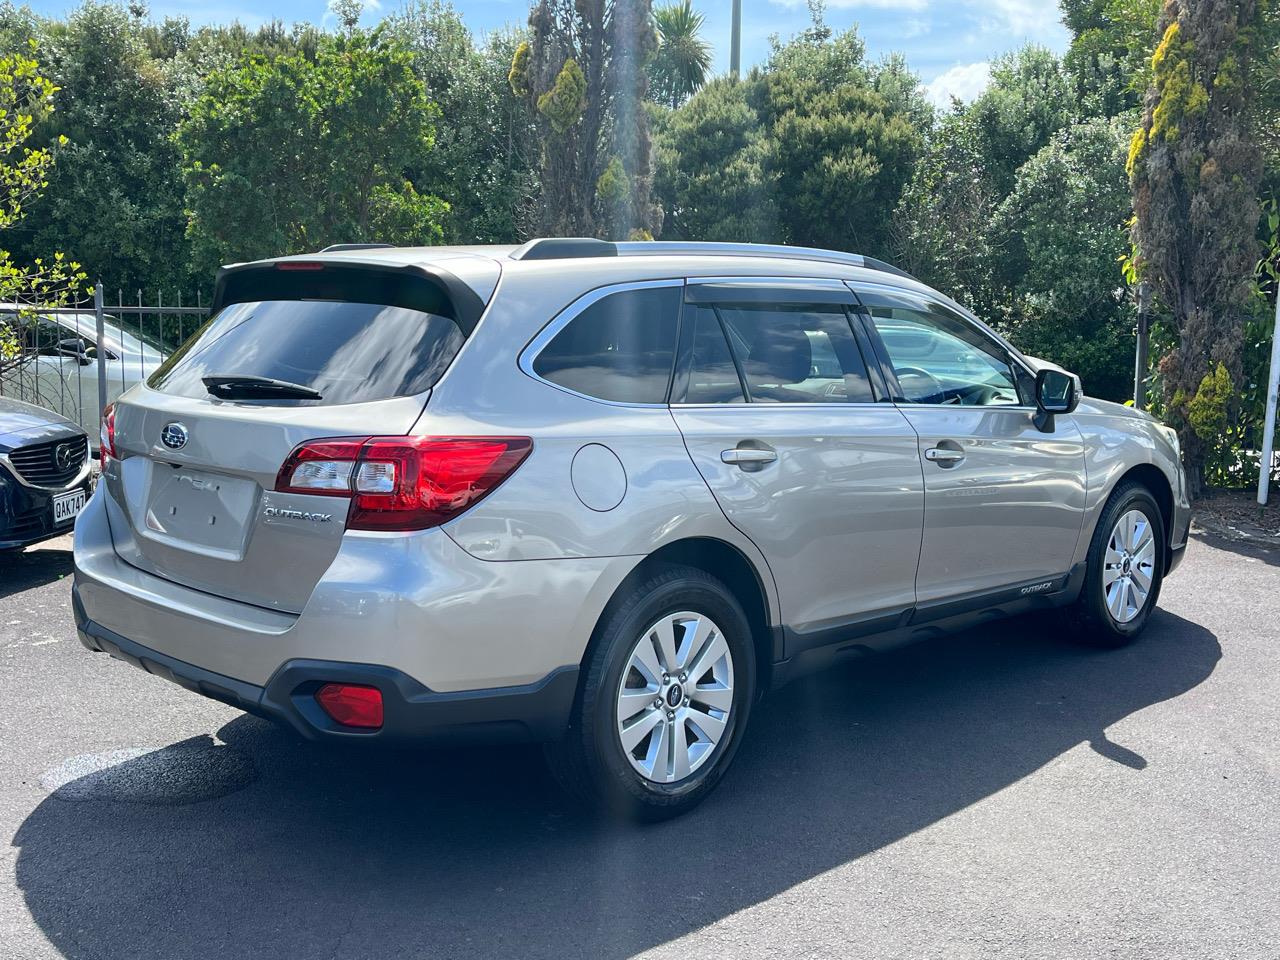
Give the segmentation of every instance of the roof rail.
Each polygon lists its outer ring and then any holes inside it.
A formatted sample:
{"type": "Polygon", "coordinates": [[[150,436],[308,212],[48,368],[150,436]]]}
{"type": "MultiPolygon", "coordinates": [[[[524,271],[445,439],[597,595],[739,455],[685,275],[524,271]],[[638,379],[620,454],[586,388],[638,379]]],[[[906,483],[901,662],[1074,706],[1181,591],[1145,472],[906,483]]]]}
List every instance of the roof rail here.
{"type": "Polygon", "coordinates": [[[619,244],[592,238],[537,238],[529,241],[510,253],[510,258],[516,260],[534,260],[609,257],[617,256],[619,252],[619,244]]]}
{"type": "Polygon", "coordinates": [[[676,254],[715,256],[771,257],[841,264],[877,270],[912,279],[910,274],[884,261],[859,254],[815,248],[784,245],[724,242],[676,241],[635,241],[616,244],[619,256],[656,256],[676,254]]]}
{"type": "Polygon", "coordinates": [[[542,238],[529,241],[509,255],[514,260],[573,259],[577,258],[682,255],[757,257],[772,257],[841,264],[875,270],[913,279],[909,273],[884,261],[858,254],[814,248],[783,245],[724,242],[673,241],[639,241],[611,242],[590,238],[542,238]]]}
{"type": "Polygon", "coordinates": [[[371,249],[378,249],[395,248],[396,244],[386,243],[339,243],[327,246],[318,252],[323,253],[362,250],[371,249]]]}

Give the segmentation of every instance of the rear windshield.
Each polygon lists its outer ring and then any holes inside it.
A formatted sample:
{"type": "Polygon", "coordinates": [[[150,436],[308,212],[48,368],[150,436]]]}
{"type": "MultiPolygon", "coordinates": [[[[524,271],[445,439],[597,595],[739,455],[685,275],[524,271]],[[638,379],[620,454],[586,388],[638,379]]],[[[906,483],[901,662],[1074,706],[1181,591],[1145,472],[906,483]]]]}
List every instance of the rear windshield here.
{"type": "Polygon", "coordinates": [[[148,380],[149,386],[167,394],[195,398],[209,397],[203,377],[221,375],[264,377],[308,387],[321,394],[322,399],[254,401],[295,405],[331,405],[373,401],[422,393],[435,384],[462,345],[464,337],[452,319],[404,307],[352,302],[287,300],[231,304],[209,321],[148,380]]]}

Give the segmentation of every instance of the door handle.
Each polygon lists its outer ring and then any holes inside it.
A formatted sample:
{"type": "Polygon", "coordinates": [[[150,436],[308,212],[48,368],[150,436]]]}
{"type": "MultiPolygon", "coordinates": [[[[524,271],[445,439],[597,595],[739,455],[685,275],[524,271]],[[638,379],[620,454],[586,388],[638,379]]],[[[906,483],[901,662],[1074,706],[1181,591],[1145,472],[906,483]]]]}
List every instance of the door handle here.
{"type": "Polygon", "coordinates": [[[944,447],[933,447],[925,450],[924,455],[927,460],[935,462],[942,466],[952,466],[964,460],[966,455],[961,450],[944,447]]]}
{"type": "Polygon", "coordinates": [[[777,461],[777,452],[771,449],[749,448],[738,447],[722,451],[720,456],[723,463],[742,465],[763,465],[777,461]]]}

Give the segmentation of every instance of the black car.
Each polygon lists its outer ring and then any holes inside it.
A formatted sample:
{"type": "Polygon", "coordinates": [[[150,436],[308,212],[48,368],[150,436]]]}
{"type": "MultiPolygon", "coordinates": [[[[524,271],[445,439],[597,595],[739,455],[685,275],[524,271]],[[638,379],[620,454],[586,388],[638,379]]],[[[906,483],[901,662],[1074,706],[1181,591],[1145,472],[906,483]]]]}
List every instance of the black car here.
{"type": "Polygon", "coordinates": [[[91,468],[88,438],[85,432],[71,421],[49,410],[16,400],[0,397],[0,551],[20,548],[67,532],[87,500],[91,487],[91,468]]]}

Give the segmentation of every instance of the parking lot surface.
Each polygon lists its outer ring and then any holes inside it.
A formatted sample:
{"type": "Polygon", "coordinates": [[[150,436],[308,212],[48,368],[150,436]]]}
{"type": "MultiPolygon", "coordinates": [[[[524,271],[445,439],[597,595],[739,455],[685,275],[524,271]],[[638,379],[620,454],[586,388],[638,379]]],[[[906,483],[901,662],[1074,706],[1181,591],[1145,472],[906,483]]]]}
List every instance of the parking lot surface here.
{"type": "Polygon", "coordinates": [[[1277,958],[1280,943],[1280,552],[1204,538],[1193,541],[1143,639],[1121,652],[1090,651],[1055,640],[1044,619],[1019,619],[838,667],[779,690],[758,709],[734,766],[710,801],[685,818],[658,826],[628,827],[584,817],[562,802],[533,749],[375,753],[321,747],[81,647],[71,622],[69,538],[0,561],[0,883],[0,957],[153,958],[631,957],[1277,958]]]}

